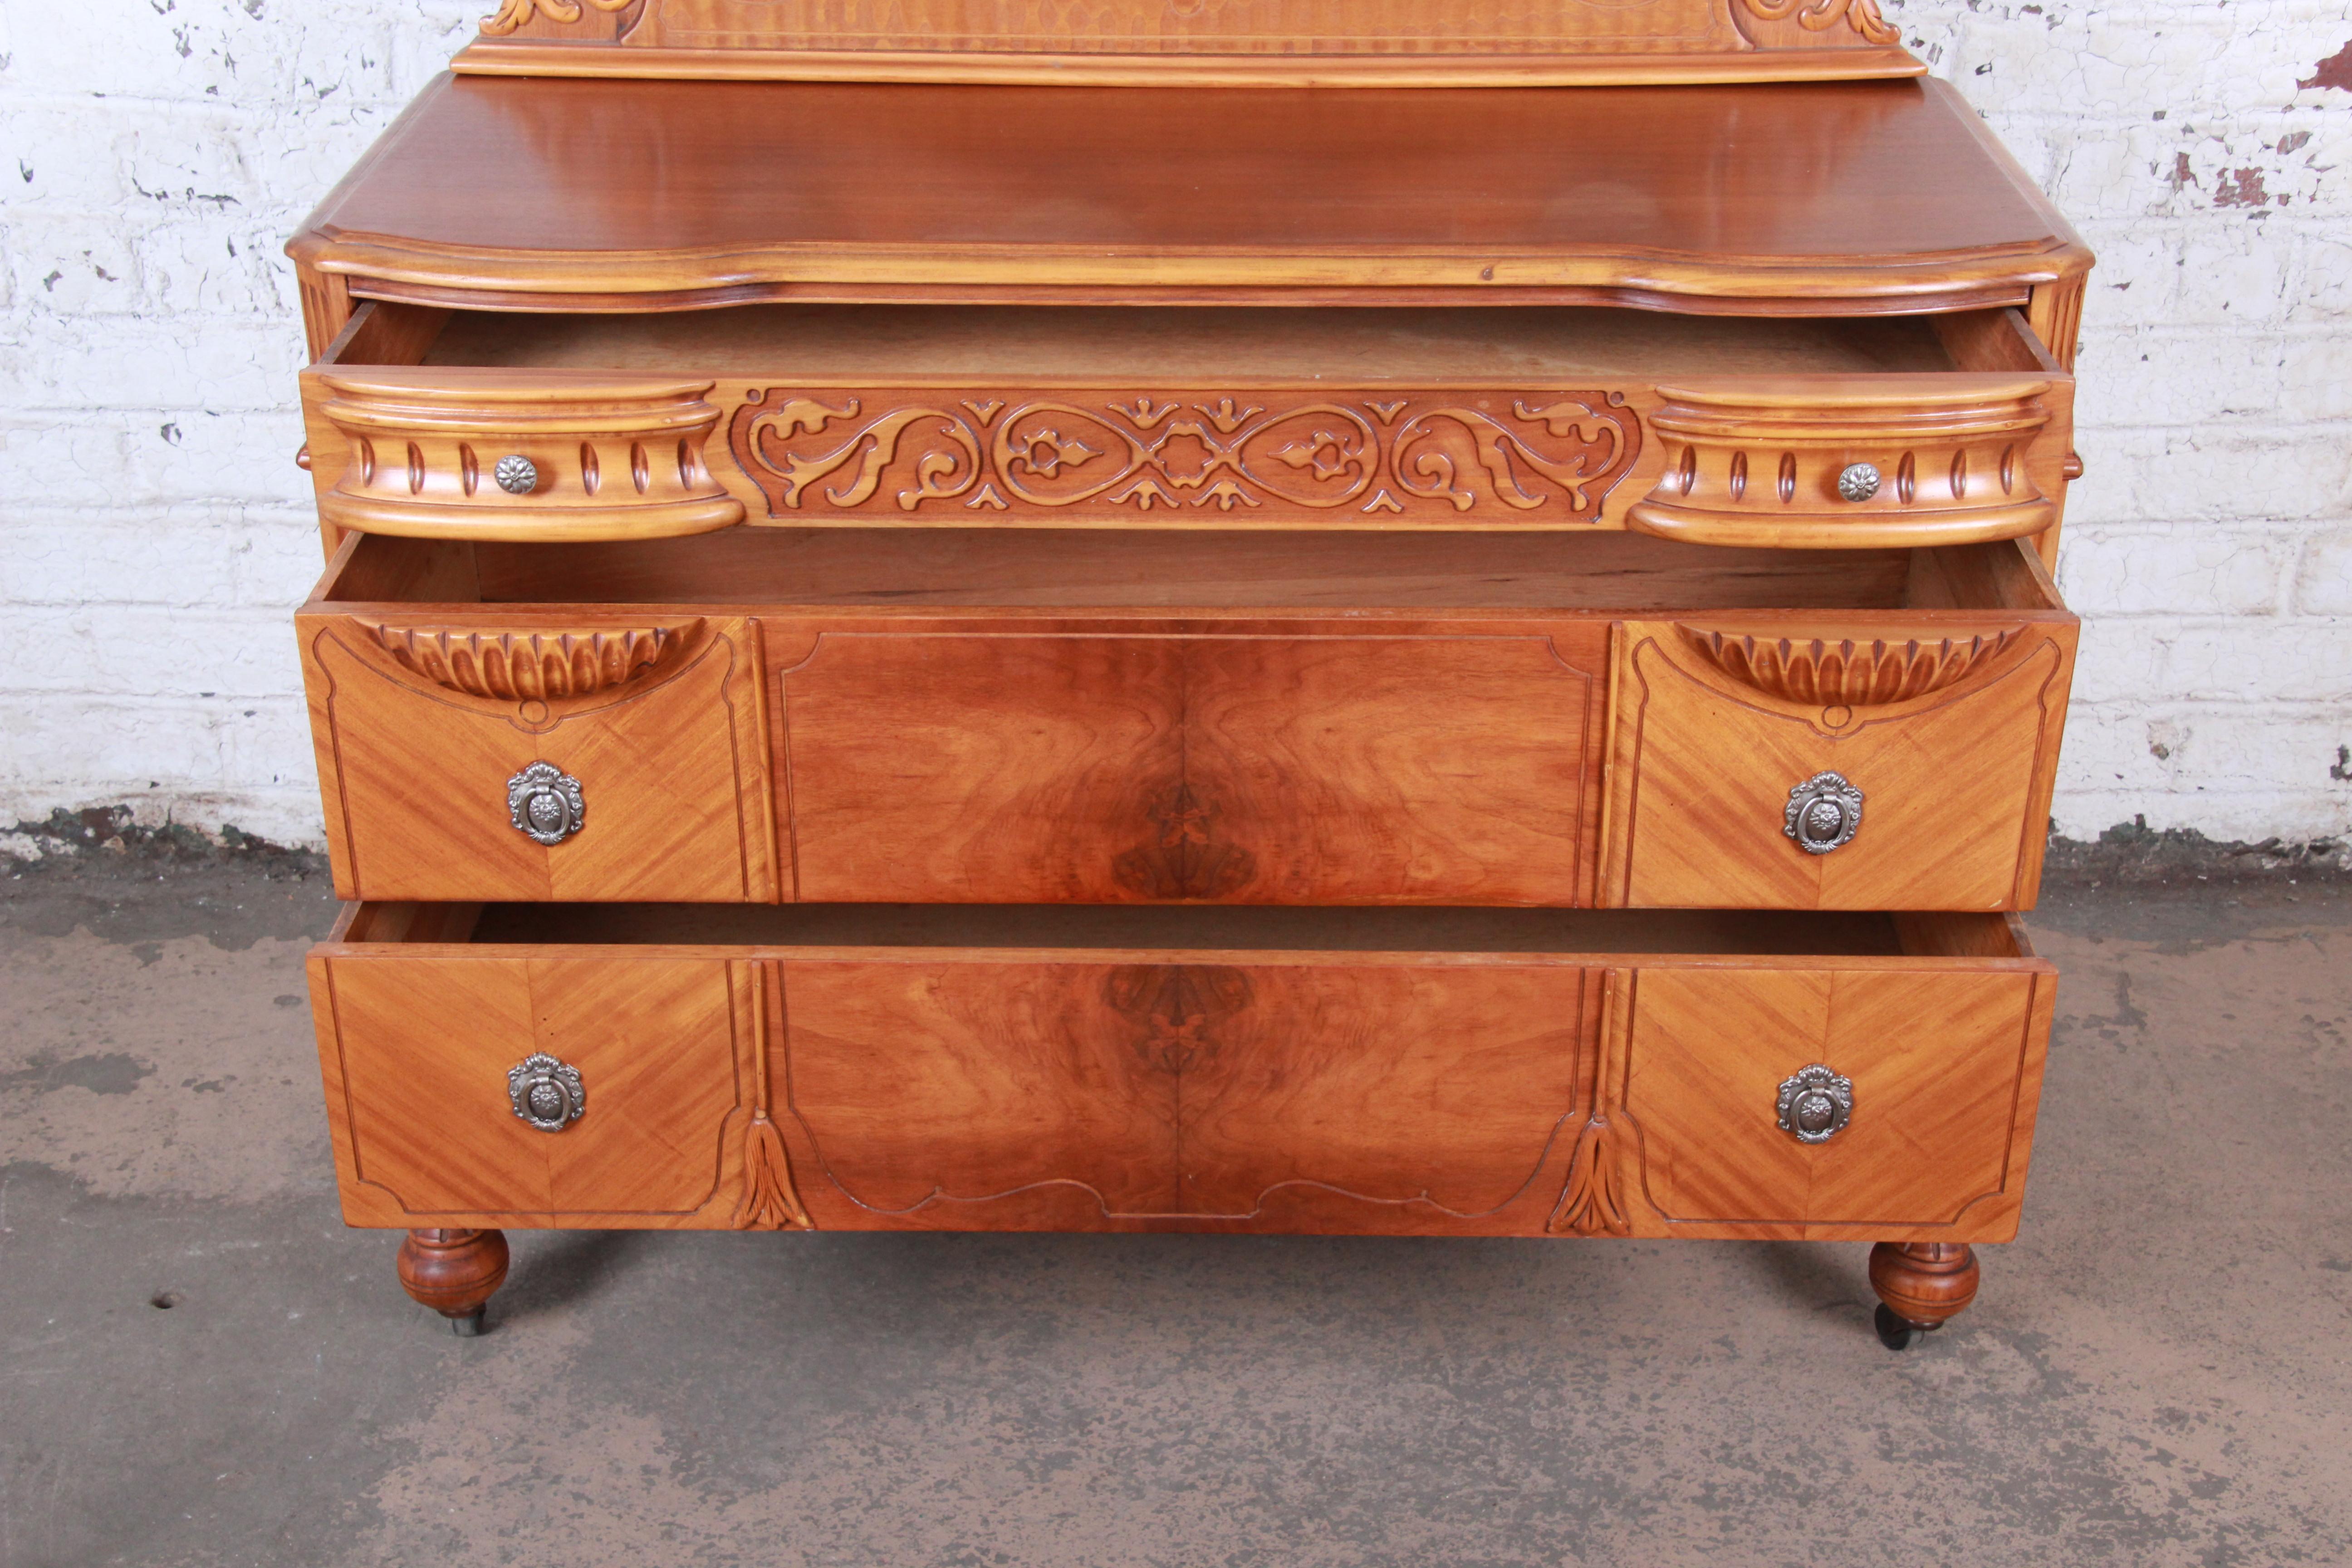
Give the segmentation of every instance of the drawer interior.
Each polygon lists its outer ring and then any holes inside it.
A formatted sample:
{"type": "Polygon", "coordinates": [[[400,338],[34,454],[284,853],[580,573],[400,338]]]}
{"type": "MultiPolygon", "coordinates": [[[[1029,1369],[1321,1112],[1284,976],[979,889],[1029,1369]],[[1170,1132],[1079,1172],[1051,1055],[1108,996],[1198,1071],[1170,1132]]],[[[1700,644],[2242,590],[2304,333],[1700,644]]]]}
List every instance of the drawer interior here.
{"type": "Polygon", "coordinates": [[[1350,533],[832,528],[732,530],[679,539],[539,543],[357,535],[346,540],[314,594],[313,604],[400,603],[776,605],[1432,609],[1635,612],[1662,609],[1925,609],[2063,611],[2054,584],[2033,552],[2015,541],[1918,549],[1778,551],[1698,545],[1623,532],[1350,533]]]}
{"type": "Polygon", "coordinates": [[[2032,958],[2031,947],[2014,919],[1996,913],[1712,910],[1590,910],[1446,908],[1335,908],[843,905],[568,904],[548,903],[429,904],[369,902],[351,906],[333,940],[355,943],[467,942],[476,945],[684,945],[741,948],[897,948],[1012,950],[1723,955],[1854,957],[2032,958]]]}
{"type": "Polygon", "coordinates": [[[1516,375],[1943,373],[1959,367],[1926,318],[1753,318],[1671,315],[1612,308],[1035,308],[777,304],[657,314],[535,314],[451,310],[423,349],[424,365],[772,374],[783,366],[801,378],[1059,376],[1189,380],[1346,377],[1350,383],[1516,375]]]}

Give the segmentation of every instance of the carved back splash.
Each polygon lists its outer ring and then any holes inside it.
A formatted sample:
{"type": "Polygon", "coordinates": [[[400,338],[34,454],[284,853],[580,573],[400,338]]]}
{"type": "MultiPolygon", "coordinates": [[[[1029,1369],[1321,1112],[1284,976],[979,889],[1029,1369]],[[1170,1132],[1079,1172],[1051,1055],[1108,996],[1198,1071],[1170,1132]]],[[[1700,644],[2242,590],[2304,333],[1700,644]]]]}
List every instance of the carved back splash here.
{"type": "Polygon", "coordinates": [[[1885,77],[1923,73],[1872,0],[505,0],[482,23],[482,39],[457,58],[460,71],[844,79],[1034,80],[1072,85],[1178,79],[1205,85],[1489,85],[1885,77]]]}

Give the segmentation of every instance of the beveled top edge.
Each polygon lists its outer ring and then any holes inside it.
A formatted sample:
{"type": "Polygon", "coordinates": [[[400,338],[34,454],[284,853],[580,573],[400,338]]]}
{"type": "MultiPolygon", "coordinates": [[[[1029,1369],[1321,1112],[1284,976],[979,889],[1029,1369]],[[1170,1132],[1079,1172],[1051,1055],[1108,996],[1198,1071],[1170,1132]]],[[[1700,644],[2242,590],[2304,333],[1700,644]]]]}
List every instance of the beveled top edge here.
{"type": "Polygon", "coordinates": [[[307,268],[344,278],[355,294],[524,310],[687,309],[771,300],[897,302],[1598,303],[1738,312],[1909,313],[2012,302],[2090,267],[2091,252],[1949,85],[1934,79],[1829,84],[1315,92],[474,78],[444,75],[420,94],[320,205],[286,249],[307,268]],[[1192,146],[1156,135],[1181,125],[1192,146]],[[1942,170],[1924,191],[1917,166],[1942,170]]]}
{"type": "Polygon", "coordinates": [[[1648,86],[1899,79],[1926,76],[1929,67],[1900,47],[1749,50],[1652,55],[1268,56],[1203,54],[1180,56],[1025,52],[643,47],[518,38],[478,38],[452,58],[451,69],[459,75],[618,78],[622,79],[1184,88],[1442,89],[1472,87],[1648,86]]]}

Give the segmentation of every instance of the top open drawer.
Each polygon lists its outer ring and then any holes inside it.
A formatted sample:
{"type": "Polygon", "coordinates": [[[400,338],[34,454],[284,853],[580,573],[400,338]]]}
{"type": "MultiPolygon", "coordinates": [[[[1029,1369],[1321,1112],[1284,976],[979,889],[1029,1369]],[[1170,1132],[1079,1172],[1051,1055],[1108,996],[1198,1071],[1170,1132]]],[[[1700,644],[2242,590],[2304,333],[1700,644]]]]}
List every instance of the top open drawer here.
{"type": "Polygon", "coordinates": [[[1055,309],[769,305],[663,314],[502,314],[367,303],[302,380],[309,453],[324,522],[336,529],[404,535],[551,541],[662,537],[738,525],[1631,530],[1701,543],[1806,548],[1930,547],[2043,534],[2057,522],[2071,458],[2073,383],[2013,309],[1869,321],[1685,317],[1612,309],[1055,309]]]}

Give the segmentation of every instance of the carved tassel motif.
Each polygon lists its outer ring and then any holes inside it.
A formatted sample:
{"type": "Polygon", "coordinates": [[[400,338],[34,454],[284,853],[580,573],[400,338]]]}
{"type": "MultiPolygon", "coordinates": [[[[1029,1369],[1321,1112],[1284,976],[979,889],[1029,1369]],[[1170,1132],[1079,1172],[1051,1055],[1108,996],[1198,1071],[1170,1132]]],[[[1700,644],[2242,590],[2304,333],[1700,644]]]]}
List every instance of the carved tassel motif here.
{"type": "Polygon", "coordinates": [[[735,1220],[737,1229],[811,1229],[814,1228],[796,1195],[782,1136],[763,1106],[755,1112],[746,1142],[746,1174],[744,1194],[735,1220]]]}
{"type": "Polygon", "coordinates": [[[1966,637],[1936,640],[1872,641],[1768,638],[1685,626],[1679,627],[1689,646],[1735,680],[1781,700],[1808,704],[1855,706],[1897,702],[1928,694],[1958,683],[2011,644],[2020,633],[2014,628],[1966,637]]]}
{"type": "Polygon", "coordinates": [[[1626,1236],[1631,1228],[1624,1195],[1620,1144],[1623,1134],[1606,1114],[1596,1114],[1588,1121],[1580,1137],[1563,1192],[1545,1228],[1551,1233],[1626,1236]]]}
{"type": "Polygon", "coordinates": [[[772,982],[769,964],[755,965],[751,978],[754,1000],[755,1104],[745,1143],[743,1195],[735,1216],[736,1229],[815,1229],[797,1195],[783,1140],[770,1116],[771,1079],[769,1068],[768,988],[772,982]]]}
{"type": "Polygon", "coordinates": [[[1592,1110],[1578,1141],[1560,1197],[1545,1226],[1547,1233],[1626,1236],[1631,1232],[1626,1142],[1633,1130],[1614,1114],[1623,1037],[1630,1028],[1630,973],[1612,969],[1604,974],[1601,1032],[1593,1081],[1592,1110]]]}

